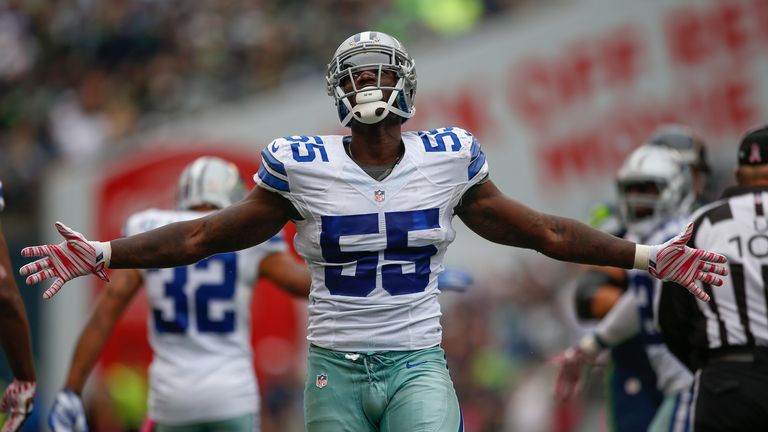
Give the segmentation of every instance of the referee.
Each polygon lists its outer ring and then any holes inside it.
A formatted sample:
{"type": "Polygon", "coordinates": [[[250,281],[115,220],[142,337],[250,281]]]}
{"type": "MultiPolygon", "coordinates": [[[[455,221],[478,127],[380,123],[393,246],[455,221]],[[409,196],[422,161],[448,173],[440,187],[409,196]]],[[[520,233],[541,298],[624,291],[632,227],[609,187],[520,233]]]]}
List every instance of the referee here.
{"type": "Polygon", "coordinates": [[[712,300],[707,303],[697,300],[682,286],[665,284],[659,304],[659,323],[665,341],[670,349],[687,367],[696,372],[694,383],[678,406],[673,431],[768,431],[768,126],[747,134],[740,142],[736,175],[738,185],[726,190],[722,198],[702,208],[694,214],[694,231],[688,246],[711,250],[728,256],[729,277],[725,278],[723,286],[714,289],[705,283],[703,287],[712,300]]]}

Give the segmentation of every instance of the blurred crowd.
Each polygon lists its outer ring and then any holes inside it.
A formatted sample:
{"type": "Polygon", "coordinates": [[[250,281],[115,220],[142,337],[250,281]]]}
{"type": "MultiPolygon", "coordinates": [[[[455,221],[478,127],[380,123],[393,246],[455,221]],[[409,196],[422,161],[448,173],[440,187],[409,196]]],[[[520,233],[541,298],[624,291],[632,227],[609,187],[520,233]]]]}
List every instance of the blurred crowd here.
{"type": "Polygon", "coordinates": [[[85,165],[114,150],[132,133],[160,122],[172,121],[174,115],[244,98],[306,74],[316,75],[323,69],[339,41],[359,30],[370,28],[392,33],[406,42],[459,35],[472,29],[478,22],[513,8],[524,0],[395,0],[376,2],[349,0],[280,1],[274,0],[191,1],[119,0],[0,0],[0,176],[5,184],[10,216],[23,215],[19,229],[26,229],[23,221],[34,222],[38,201],[37,185],[47,164],[59,160],[85,165]]]}

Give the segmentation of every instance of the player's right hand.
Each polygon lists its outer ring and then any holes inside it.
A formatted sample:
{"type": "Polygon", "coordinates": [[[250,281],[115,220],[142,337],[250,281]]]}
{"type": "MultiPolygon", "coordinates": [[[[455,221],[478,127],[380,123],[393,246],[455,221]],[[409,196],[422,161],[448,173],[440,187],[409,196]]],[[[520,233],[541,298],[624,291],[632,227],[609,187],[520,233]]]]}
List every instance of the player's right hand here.
{"type": "Polygon", "coordinates": [[[77,394],[70,390],[64,390],[59,392],[48,416],[48,425],[53,432],[87,432],[88,428],[84,409],[81,398],[77,394]]]}
{"type": "Polygon", "coordinates": [[[44,299],[49,299],[59,291],[64,283],[79,276],[90,274],[94,274],[105,281],[109,280],[104,269],[108,258],[105,254],[105,247],[108,243],[88,241],[81,233],[74,231],[60,222],[56,222],[55,226],[60,234],[64,237],[65,241],[57,245],[49,245],[26,247],[21,252],[23,257],[40,257],[41,259],[21,267],[20,274],[27,277],[25,282],[29,285],[35,284],[48,279],[55,279],[52,285],[43,294],[44,299]]]}

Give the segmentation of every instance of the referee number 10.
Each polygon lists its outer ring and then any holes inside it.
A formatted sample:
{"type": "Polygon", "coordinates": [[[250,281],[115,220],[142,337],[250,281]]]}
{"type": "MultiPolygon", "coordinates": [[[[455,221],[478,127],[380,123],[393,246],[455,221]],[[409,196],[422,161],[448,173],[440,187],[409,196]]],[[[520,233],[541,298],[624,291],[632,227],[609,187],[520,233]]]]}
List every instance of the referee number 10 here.
{"type": "Polygon", "coordinates": [[[736,236],[728,239],[728,243],[735,243],[740,259],[744,254],[744,246],[746,243],[746,251],[751,255],[757,258],[764,258],[768,257],[768,235],[762,234],[758,234],[750,237],[744,242],[740,236],[736,236]]]}

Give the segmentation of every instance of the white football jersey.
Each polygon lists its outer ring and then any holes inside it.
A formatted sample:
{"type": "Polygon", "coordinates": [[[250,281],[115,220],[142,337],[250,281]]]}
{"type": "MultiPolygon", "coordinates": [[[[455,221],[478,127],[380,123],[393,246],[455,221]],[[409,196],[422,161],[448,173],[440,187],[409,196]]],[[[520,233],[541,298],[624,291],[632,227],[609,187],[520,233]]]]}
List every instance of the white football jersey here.
{"type": "Polygon", "coordinates": [[[309,301],[308,341],[316,346],[341,351],[358,351],[415,350],[437,345],[441,342],[440,309],[438,299],[437,276],[443,269],[444,253],[456,235],[452,225],[454,210],[464,193],[487,176],[488,166],[478,141],[467,131],[457,128],[446,128],[430,131],[406,132],[402,134],[405,151],[400,161],[385,179],[377,181],[364,172],[345,152],[342,136],[295,136],[276,139],[262,152],[263,163],[254,178],[260,186],[285,196],[295,207],[302,218],[295,221],[297,232],[294,242],[298,252],[306,261],[312,273],[312,286],[309,301]]]}
{"type": "MultiPolygon", "coordinates": [[[[688,388],[693,381],[693,375],[669,350],[665,344],[658,328],[657,312],[662,281],[651,276],[648,272],[639,270],[630,270],[628,274],[629,280],[629,289],[633,291],[638,309],[640,320],[640,333],[643,340],[648,358],[657,376],[657,388],[667,395],[674,394],[688,388]]],[[[646,238],[638,238],[628,235],[627,239],[635,242],[654,245],[663,243],[680,233],[687,224],[688,216],[684,215],[672,219],[663,224],[646,238]]]]}
{"type": "MultiPolygon", "coordinates": [[[[286,250],[287,246],[279,235],[262,244],[245,250],[211,256],[193,265],[175,268],[142,270],[150,308],[149,337],[154,354],[149,370],[150,387],[149,404],[149,416],[159,423],[172,425],[220,419],[258,412],[259,402],[257,384],[253,368],[250,338],[250,303],[260,261],[270,254],[286,250]]],[[[173,211],[152,209],[132,215],[128,220],[124,229],[125,235],[133,235],[175,222],[202,217],[205,213],[193,211],[173,211]]]]}

